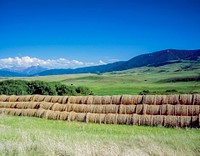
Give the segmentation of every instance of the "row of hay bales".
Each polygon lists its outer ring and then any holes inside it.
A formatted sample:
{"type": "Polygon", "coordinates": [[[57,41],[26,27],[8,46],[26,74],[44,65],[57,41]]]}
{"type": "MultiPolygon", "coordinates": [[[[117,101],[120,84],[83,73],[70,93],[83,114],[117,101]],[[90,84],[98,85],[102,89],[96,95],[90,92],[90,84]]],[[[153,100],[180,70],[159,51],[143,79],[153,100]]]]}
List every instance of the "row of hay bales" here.
{"type": "Polygon", "coordinates": [[[124,95],[104,96],[55,96],[35,95],[19,96],[11,95],[13,96],[0,95],[0,102],[43,102],[43,101],[47,102],[65,104],[85,104],[104,105],[108,105],[112,104],[121,105],[121,104],[126,105],[133,105],[142,104],[155,105],[170,104],[174,105],[178,104],[187,105],[200,105],[200,94],[182,94],[178,95],[179,94],[175,95],[124,95]]]}
{"type": "Polygon", "coordinates": [[[0,114],[4,113],[5,114],[9,115],[22,116],[32,116],[49,119],[54,120],[64,120],[71,121],[90,122],[95,123],[114,124],[118,124],[137,125],[156,126],[177,127],[199,127],[200,123],[200,119],[199,121],[200,116],[175,116],[155,115],[147,115],[127,114],[114,114],[110,113],[106,114],[92,113],[82,113],[70,112],[62,111],[64,112],[48,110],[40,109],[18,109],[4,108],[0,108],[0,114]]]}
{"type": "Polygon", "coordinates": [[[117,104],[109,105],[101,105],[73,104],[61,104],[57,103],[41,102],[0,102],[0,108],[6,108],[27,109],[42,109],[47,110],[72,112],[83,113],[93,113],[106,114],[110,113],[117,114],[138,114],[143,115],[141,114],[148,115],[163,115],[184,116],[196,116],[200,114],[200,105],[180,105],[182,104],[174,105],[169,104],[161,105],[150,105],[146,104],[130,105],[115,105],[117,104]]]}

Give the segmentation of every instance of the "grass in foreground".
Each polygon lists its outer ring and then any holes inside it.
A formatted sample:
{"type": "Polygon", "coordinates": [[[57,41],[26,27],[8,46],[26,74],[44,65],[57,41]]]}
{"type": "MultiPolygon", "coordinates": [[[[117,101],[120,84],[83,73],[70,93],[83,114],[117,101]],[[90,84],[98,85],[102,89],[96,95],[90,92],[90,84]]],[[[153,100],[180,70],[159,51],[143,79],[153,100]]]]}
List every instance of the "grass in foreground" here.
{"type": "Polygon", "coordinates": [[[105,155],[143,155],[141,156],[150,155],[200,155],[200,129],[178,129],[159,127],[153,127],[118,125],[110,125],[74,122],[62,121],[56,121],[30,117],[23,117],[0,115],[0,155],[26,155],[45,155],[50,156],[58,155],[62,156],[67,155],[105,155]]]}

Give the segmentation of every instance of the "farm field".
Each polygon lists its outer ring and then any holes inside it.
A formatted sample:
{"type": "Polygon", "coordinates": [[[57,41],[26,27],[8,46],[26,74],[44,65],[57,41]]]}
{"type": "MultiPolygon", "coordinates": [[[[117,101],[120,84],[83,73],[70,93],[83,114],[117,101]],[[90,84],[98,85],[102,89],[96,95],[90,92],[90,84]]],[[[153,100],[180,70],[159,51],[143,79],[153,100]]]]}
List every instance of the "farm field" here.
{"type": "MultiPolygon", "coordinates": [[[[50,76],[34,77],[25,77],[15,78],[16,79],[31,80],[54,81],[58,81],[64,83],[62,84],[70,85],[72,84],[76,86],[87,86],[93,91],[94,95],[114,95],[131,94],[135,95],[138,94],[144,90],[148,90],[152,94],[165,94],[188,93],[200,93],[200,85],[199,81],[200,77],[200,66],[199,62],[193,62],[195,63],[185,61],[184,63],[171,64],[159,67],[142,67],[124,71],[115,72],[107,73],[99,75],[95,74],[85,74],[63,75],[50,76]]],[[[0,80],[13,79],[13,78],[1,78],[0,80]]]]}
{"type": "Polygon", "coordinates": [[[110,125],[87,123],[50,120],[43,119],[32,117],[23,117],[0,115],[0,155],[4,156],[5,155],[144,155],[183,155],[200,155],[199,146],[200,148],[200,133],[199,129],[182,129],[158,127],[133,126],[123,125],[110,125]]]}

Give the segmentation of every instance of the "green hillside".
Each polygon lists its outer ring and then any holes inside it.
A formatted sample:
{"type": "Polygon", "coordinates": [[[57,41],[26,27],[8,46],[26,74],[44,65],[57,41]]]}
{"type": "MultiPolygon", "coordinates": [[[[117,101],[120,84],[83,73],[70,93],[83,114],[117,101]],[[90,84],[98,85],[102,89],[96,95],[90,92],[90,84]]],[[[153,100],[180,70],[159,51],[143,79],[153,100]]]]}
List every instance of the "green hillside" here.
{"type": "MultiPolygon", "coordinates": [[[[34,77],[26,77],[14,78],[16,79],[35,80],[54,81],[58,81],[62,83],[67,85],[82,86],[87,86],[91,90],[92,90],[95,95],[106,95],[129,94],[138,94],[144,90],[149,94],[164,94],[187,93],[192,93],[196,92],[200,93],[200,61],[185,61],[180,63],[170,64],[158,67],[142,67],[129,70],[120,71],[116,72],[112,72],[98,75],[96,74],[83,74],[61,75],[52,76],[34,77]]],[[[2,81],[9,78],[0,78],[2,81]]]]}

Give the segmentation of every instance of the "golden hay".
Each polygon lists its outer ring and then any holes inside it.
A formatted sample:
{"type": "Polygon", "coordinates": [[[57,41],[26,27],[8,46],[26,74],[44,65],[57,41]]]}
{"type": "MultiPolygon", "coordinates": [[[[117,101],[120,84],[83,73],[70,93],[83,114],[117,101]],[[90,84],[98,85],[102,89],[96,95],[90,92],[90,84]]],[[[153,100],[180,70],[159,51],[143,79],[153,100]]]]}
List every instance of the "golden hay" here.
{"type": "Polygon", "coordinates": [[[180,104],[179,100],[179,96],[181,95],[168,95],[166,96],[167,102],[167,104],[171,104],[175,105],[176,104],[180,104]]]}
{"type": "Polygon", "coordinates": [[[52,98],[52,96],[45,96],[45,97],[44,101],[47,102],[51,102],[52,98]]]}
{"type": "Polygon", "coordinates": [[[132,98],[132,104],[134,105],[138,104],[142,104],[143,99],[143,95],[134,95],[132,98]]]}
{"type": "Polygon", "coordinates": [[[191,127],[196,127],[194,128],[198,127],[199,129],[200,125],[200,117],[199,119],[200,115],[200,114],[196,116],[192,116],[191,119],[191,127]]]}
{"type": "Polygon", "coordinates": [[[4,114],[5,110],[5,108],[0,108],[0,115],[3,114],[4,114]]]}
{"type": "Polygon", "coordinates": [[[175,115],[175,106],[173,105],[167,104],[167,115],[175,115]]]}
{"type": "Polygon", "coordinates": [[[141,115],[140,123],[141,125],[152,126],[153,124],[152,119],[152,115],[141,115]]]}
{"type": "Polygon", "coordinates": [[[76,118],[76,113],[74,112],[70,112],[68,116],[68,121],[74,121],[76,118]]]}
{"type": "Polygon", "coordinates": [[[200,105],[200,94],[194,94],[193,97],[193,104],[196,105],[200,105]]]}
{"type": "Polygon", "coordinates": [[[144,104],[153,105],[155,101],[155,95],[143,95],[143,102],[142,103],[144,104]]]}
{"type": "Polygon", "coordinates": [[[119,110],[119,106],[117,105],[106,105],[105,108],[105,112],[106,114],[109,113],[117,114],[119,110]]]}
{"type": "Polygon", "coordinates": [[[166,95],[155,95],[155,99],[154,104],[157,105],[167,104],[167,100],[166,95]]]}
{"type": "Polygon", "coordinates": [[[178,122],[178,117],[176,116],[164,116],[164,126],[169,127],[177,127],[179,123],[178,122]]]}
{"type": "Polygon", "coordinates": [[[62,100],[62,104],[67,104],[68,102],[68,96],[64,96],[62,100]]]}
{"type": "Polygon", "coordinates": [[[143,108],[143,114],[154,115],[160,115],[160,107],[162,106],[158,105],[152,105],[142,104],[144,105],[143,108]]]}
{"type": "Polygon", "coordinates": [[[36,110],[35,116],[40,118],[44,118],[46,114],[46,110],[42,109],[37,109],[39,110],[36,110]]]}
{"type": "Polygon", "coordinates": [[[1,102],[0,104],[0,108],[16,108],[16,103],[14,102],[1,102]]]}
{"type": "Polygon", "coordinates": [[[180,104],[187,105],[192,105],[193,100],[192,102],[193,99],[193,95],[191,94],[182,94],[182,96],[181,94],[179,98],[180,104]]]}
{"type": "Polygon", "coordinates": [[[5,102],[9,101],[8,98],[9,100],[9,96],[5,95],[0,95],[0,100],[1,102],[5,102]]]}
{"type": "Polygon", "coordinates": [[[60,113],[60,120],[68,120],[69,112],[64,112],[66,111],[60,113]]]}
{"type": "Polygon", "coordinates": [[[178,120],[179,119],[178,125],[179,123],[178,127],[184,128],[185,127],[190,127],[191,125],[191,121],[192,117],[186,116],[179,116],[178,120]]]}
{"type": "Polygon", "coordinates": [[[66,109],[66,105],[62,104],[55,103],[52,108],[53,111],[65,111],[66,109]]]}
{"type": "Polygon", "coordinates": [[[163,126],[164,124],[164,116],[162,115],[152,115],[152,121],[151,122],[153,126],[163,126]]]}
{"type": "Polygon", "coordinates": [[[71,104],[75,104],[76,102],[76,96],[69,96],[68,98],[68,102],[66,103],[71,104]]]}
{"type": "Polygon", "coordinates": [[[76,96],[75,99],[75,104],[82,104],[82,100],[83,96],[76,96]]]}
{"type": "Polygon", "coordinates": [[[92,103],[96,105],[101,105],[102,103],[102,97],[100,96],[93,96],[93,102],[92,103]]]}
{"type": "Polygon", "coordinates": [[[88,110],[91,110],[86,113],[98,113],[105,114],[106,112],[106,106],[109,106],[107,105],[89,105],[90,109],[88,110]]]}
{"type": "Polygon", "coordinates": [[[52,96],[51,101],[51,103],[58,103],[58,101],[61,96],[52,96]]]}
{"type": "Polygon", "coordinates": [[[53,105],[55,104],[51,103],[43,102],[41,103],[40,104],[40,108],[43,109],[48,110],[52,109],[53,105]]]}
{"type": "Polygon", "coordinates": [[[122,96],[120,95],[113,95],[111,98],[111,104],[114,104],[119,105],[123,102],[121,102],[122,100],[122,96]]]}
{"type": "Polygon", "coordinates": [[[136,105],[120,105],[119,108],[119,114],[131,114],[136,113],[136,105]]]}
{"type": "Polygon", "coordinates": [[[117,123],[120,124],[125,124],[129,125],[133,124],[133,119],[132,115],[122,114],[118,114],[117,119],[117,123]]]}
{"type": "Polygon", "coordinates": [[[75,121],[76,119],[76,121],[85,122],[86,120],[86,113],[76,113],[75,121]]]}
{"type": "Polygon", "coordinates": [[[133,97],[135,96],[131,95],[122,95],[121,103],[125,105],[132,105],[133,103],[133,97]]]}
{"type": "Polygon", "coordinates": [[[179,104],[174,106],[175,108],[175,115],[178,116],[188,116],[188,106],[186,105],[182,105],[179,104]]]}
{"type": "Polygon", "coordinates": [[[105,123],[105,118],[106,114],[102,114],[92,113],[87,113],[86,116],[86,122],[89,123],[87,122],[96,123],[101,123],[99,124],[104,123],[105,123]]]}
{"type": "Polygon", "coordinates": [[[132,117],[133,121],[133,125],[141,125],[140,121],[141,123],[141,115],[133,114],[132,117]]]}
{"type": "Polygon", "coordinates": [[[60,118],[60,112],[58,111],[53,111],[50,110],[46,111],[45,117],[46,119],[55,120],[59,120],[60,118]]]}
{"type": "Polygon", "coordinates": [[[86,104],[97,104],[92,100],[94,100],[94,96],[87,96],[86,104]]]}
{"type": "Polygon", "coordinates": [[[102,105],[112,104],[111,97],[112,96],[102,96],[102,100],[100,101],[102,101],[102,105]]]}
{"type": "Polygon", "coordinates": [[[199,114],[200,114],[200,105],[188,105],[188,116],[195,116],[199,114]]]}
{"type": "Polygon", "coordinates": [[[8,101],[11,102],[16,102],[19,97],[19,96],[12,95],[10,96],[8,101]]]}
{"type": "Polygon", "coordinates": [[[108,113],[110,114],[106,114],[105,119],[105,123],[108,124],[117,124],[117,118],[118,114],[112,114],[108,113]]]}
{"type": "Polygon", "coordinates": [[[143,104],[139,104],[137,105],[136,106],[136,114],[143,114],[143,104]]]}

